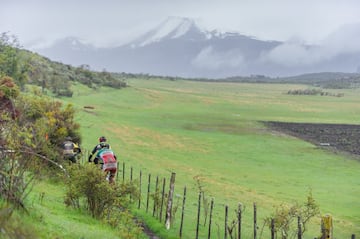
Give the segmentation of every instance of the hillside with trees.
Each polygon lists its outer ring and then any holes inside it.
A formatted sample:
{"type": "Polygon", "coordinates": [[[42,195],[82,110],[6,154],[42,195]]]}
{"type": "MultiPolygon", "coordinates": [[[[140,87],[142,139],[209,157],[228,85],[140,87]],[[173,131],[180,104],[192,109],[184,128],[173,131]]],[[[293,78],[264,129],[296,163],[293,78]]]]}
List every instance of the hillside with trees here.
{"type": "Polygon", "coordinates": [[[79,82],[94,89],[102,86],[106,86],[119,89],[127,86],[127,85],[123,78],[117,76],[104,70],[100,72],[91,71],[88,65],[82,65],[78,67],[75,67],[57,62],[54,62],[49,59],[27,50],[21,49],[20,44],[15,36],[10,36],[3,32],[0,36],[0,75],[12,77],[21,90],[25,90],[25,85],[28,84],[36,85],[41,87],[43,93],[48,92],[57,96],[62,96],[71,97],[73,93],[71,86],[71,82],[79,82]]]}
{"type": "MultiPolygon", "coordinates": [[[[64,105],[50,97],[46,94],[71,97],[71,83],[75,81],[80,82],[92,88],[107,86],[117,88],[125,87],[126,83],[105,72],[93,72],[85,67],[76,68],[53,62],[47,59],[18,48],[18,44],[16,39],[2,33],[0,41],[0,177],[0,238],[8,239],[29,238],[49,238],[49,232],[52,238],[63,238],[65,232],[54,231],[51,226],[44,223],[42,216],[37,218],[34,202],[30,206],[28,198],[34,188],[35,183],[48,182],[54,182],[60,192],[64,191],[65,197],[65,202],[59,202],[64,207],[71,207],[77,210],[84,209],[91,218],[96,219],[93,223],[106,224],[112,228],[118,228],[113,232],[107,232],[111,237],[132,238],[141,238],[141,231],[128,212],[128,202],[129,194],[136,198],[136,189],[132,184],[123,183],[118,186],[112,186],[105,180],[102,172],[94,164],[88,165],[74,165],[64,163],[62,145],[65,138],[71,137],[74,142],[82,143],[79,131],[80,126],[75,120],[75,110],[71,104],[64,105]],[[28,92],[26,85],[31,84],[41,87],[42,92],[38,91],[28,92]],[[107,222],[101,222],[107,217],[107,222]]],[[[46,193],[42,192],[38,199],[41,205],[46,193]]],[[[69,217],[70,211],[64,210],[64,217],[69,217]]],[[[98,232],[103,233],[100,228],[98,232]]]]}

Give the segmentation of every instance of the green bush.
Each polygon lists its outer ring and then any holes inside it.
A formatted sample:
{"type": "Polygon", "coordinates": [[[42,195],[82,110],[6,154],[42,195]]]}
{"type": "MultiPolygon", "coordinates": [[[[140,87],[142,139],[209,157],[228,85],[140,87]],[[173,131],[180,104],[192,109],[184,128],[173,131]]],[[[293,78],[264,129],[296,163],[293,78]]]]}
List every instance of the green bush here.
{"type": "Polygon", "coordinates": [[[5,76],[0,78],[0,99],[4,97],[4,98],[8,99],[12,98],[16,98],[19,94],[19,90],[17,86],[18,85],[15,85],[12,78],[7,76],[5,76]]]}
{"type": "Polygon", "coordinates": [[[59,166],[56,162],[60,157],[61,153],[60,146],[66,136],[70,136],[79,143],[80,137],[77,131],[79,125],[73,121],[75,110],[70,104],[63,108],[61,102],[50,101],[46,98],[31,96],[20,94],[16,86],[10,77],[2,77],[0,80],[0,101],[3,105],[0,109],[0,114],[1,118],[0,125],[1,129],[0,136],[0,197],[6,201],[12,203],[15,208],[25,208],[24,201],[31,187],[34,180],[39,178],[44,170],[49,169],[48,165],[56,166],[57,171],[59,166]]]}
{"type": "Polygon", "coordinates": [[[301,204],[296,203],[292,205],[288,205],[282,204],[278,207],[276,209],[275,213],[271,216],[265,219],[265,224],[271,229],[272,219],[274,223],[274,228],[275,232],[280,234],[280,238],[285,239],[291,238],[291,235],[296,235],[298,231],[298,219],[300,219],[301,228],[301,235],[303,235],[307,229],[307,225],[310,220],[314,217],[319,215],[320,213],[319,205],[316,202],[312,195],[312,192],[310,191],[305,203],[301,204]]]}
{"type": "Polygon", "coordinates": [[[18,217],[17,215],[13,216],[13,209],[12,207],[7,205],[2,202],[0,202],[0,238],[5,239],[20,239],[33,238],[37,238],[35,233],[28,225],[24,225],[18,217]]]}
{"type": "Polygon", "coordinates": [[[87,164],[85,165],[73,165],[69,167],[69,176],[66,180],[67,190],[65,198],[65,204],[74,208],[83,208],[88,211],[94,218],[107,221],[106,222],[110,225],[119,229],[123,238],[138,238],[142,231],[139,226],[135,225],[134,220],[129,211],[132,200],[136,201],[139,196],[139,191],[134,183],[127,183],[111,184],[107,181],[104,173],[97,165],[91,164],[87,164]]]}

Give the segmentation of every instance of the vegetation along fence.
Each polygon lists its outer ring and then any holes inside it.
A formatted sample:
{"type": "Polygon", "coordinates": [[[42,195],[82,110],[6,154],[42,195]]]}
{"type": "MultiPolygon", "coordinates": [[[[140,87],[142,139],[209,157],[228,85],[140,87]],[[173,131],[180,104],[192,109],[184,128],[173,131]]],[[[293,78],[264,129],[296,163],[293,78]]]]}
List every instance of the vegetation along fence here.
{"type": "MultiPolygon", "coordinates": [[[[269,222],[269,234],[264,235],[264,230],[265,224],[261,227],[257,218],[258,209],[257,204],[253,202],[252,209],[253,220],[251,226],[253,229],[251,234],[243,232],[243,214],[245,207],[239,202],[237,208],[232,211],[235,212],[235,218],[231,218],[230,207],[225,204],[220,204],[223,208],[223,215],[217,214],[215,220],[215,203],[214,198],[208,199],[199,184],[197,195],[197,202],[189,201],[186,185],[182,190],[182,195],[175,194],[175,184],[176,172],[171,172],[170,179],[155,177],[150,173],[146,175],[140,170],[138,173],[134,173],[133,167],[127,168],[125,162],[122,163],[118,162],[118,168],[116,182],[124,182],[128,180],[139,185],[140,197],[133,201],[137,206],[138,209],[143,210],[164,224],[164,227],[169,230],[174,228],[178,228],[178,238],[189,238],[189,234],[184,235],[184,231],[195,233],[190,237],[195,239],[202,238],[247,239],[251,238],[255,239],[268,238],[274,239],[279,238],[285,239],[290,238],[295,238],[300,239],[304,238],[303,218],[297,217],[297,228],[295,232],[291,232],[291,236],[288,231],[281,231],[276,226],[276,220],[272,217],[269,222]],[[196,216],[195,226],[192,220],[187,224],[188,228],[185,228],[186,220],[185,214],[188,214],[188,218],[196,216]],[[188,205],[196,208],[196,214],[193,209],[189,210],[185,209],[188,205]]],[[[311,237],[317,239],[333,238],[333,230],[332,217],[329,215],[325,215],[321,219],[319,236],[311,237]]],[[[351,234],[351,239],[355,239],[355,234],[351,234]]]]}

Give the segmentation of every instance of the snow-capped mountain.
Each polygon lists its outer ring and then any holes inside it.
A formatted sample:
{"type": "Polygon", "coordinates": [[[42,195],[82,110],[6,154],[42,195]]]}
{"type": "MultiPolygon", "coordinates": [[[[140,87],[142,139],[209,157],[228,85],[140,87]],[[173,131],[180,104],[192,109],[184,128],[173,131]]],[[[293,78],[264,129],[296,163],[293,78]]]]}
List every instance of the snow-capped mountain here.
{"type": "Polygon", "coordinates": [[[332,51],[328,51],[329,46],[311,46],[296,42],[265,41],[236,33],[221,32],[216,30],[210,31],[201,28],[193,19],[177,17],[170,17],[155,28],[145,33],[135,40],[127,44],[116,47],[106,48],[99,48],[83,43],[75,38],[68,38],[58,41],[51,47],[35,50],[39,53],[52,59],[77,66],[83,64],[88,64],[92,69],[116,72],[144,73],[158,75],[189,77],[200,77],[215,78],[239,75],[263,75],[272,76],[295,75],[304,73],[328,71],[349,72],[355,72],[360,64],[360,56],[359,51],[349,51],[345,52],[337,51],[331,46],[332,51]]]}
{"type": "Polygon", "coordinates": [[[194,20],[187,18],[174,17],[170,17],[154,29],[146,33],[131,43],[133,47],[142,47],[154,43],[159,42],[170,39],[176,39],[181,37],[195,40],[200,39],[206,36],[206,31],[201,30],[196,24],[194,20]]]}

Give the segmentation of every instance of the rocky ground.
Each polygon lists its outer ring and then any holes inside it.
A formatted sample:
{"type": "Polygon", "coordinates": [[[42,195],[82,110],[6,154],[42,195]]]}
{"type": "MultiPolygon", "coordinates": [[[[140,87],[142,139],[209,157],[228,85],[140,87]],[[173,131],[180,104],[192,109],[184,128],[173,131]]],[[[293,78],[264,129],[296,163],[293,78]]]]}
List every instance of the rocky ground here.
{"type": "Polygon", "coordinates": [[[326,124],[304,123],[271,122],[262,122],[266,125],[271,129],[287,134],[297,137],[310,142],[317,146],[329,149],[329,150],[345,152],[360,158],[360,125],[338,124],[326,124]]]}

